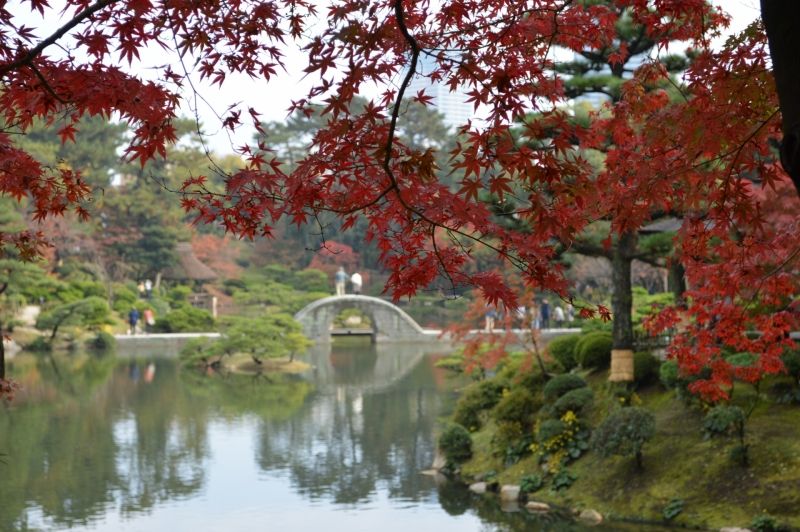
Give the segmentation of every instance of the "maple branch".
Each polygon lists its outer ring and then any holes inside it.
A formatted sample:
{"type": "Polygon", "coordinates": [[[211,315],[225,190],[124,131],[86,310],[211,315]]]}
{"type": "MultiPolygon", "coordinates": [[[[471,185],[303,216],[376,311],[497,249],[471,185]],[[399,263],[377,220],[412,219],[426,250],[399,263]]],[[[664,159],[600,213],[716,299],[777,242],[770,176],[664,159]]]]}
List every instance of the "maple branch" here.
{"type": "Polygon", "coordinates": [[[389,178],[392,184],[392,188],[396,189],[398,197],[402,203],[404,201],[400,197],[397,181],[390,166],[392,152],[392,147],[394,140],[397,122],[400,110],[400,106],[406,90],[416,72],[417,63],[421,51],[418,43],[415,38],[411,35],[405,22],[402,4],[402,0],[396,0],[394,7],[397,24],[400,31],[404,38],[410,45],[412,50],[411,61],[407,72],[399,87],[397,97],[393,107],[385,150],[383,167],[389,178]]]}
{"type": "Polygon", "coordinates": [[[31,63],[29,66],[39,80],[42,85],[49,94],[60,103],[64,105],[68,105],[68,102],[61,98],[55,91],[37,67],[31,63]]]}
{"type": "Polygon", "coordinates": [[[775,109],[738,147],[738,148],[732,151],[729,151],[727,155],[734,155],[733,159],[730,164],[727,174],[724,181],[724,193],[720,204],[723,208],[728,199],[728,194],[730,190],[730,183],[733,172],[740,156],[744,149],[755,137],[780,111],[780,109],[775,109]]]}
{"type": "Polygon", "coordinates": [[[6,65],[0,67],[0,76],[3,76],[9,72],[24,66],[31,66],[33,61],[49,46],[55,43],[76,26],[102,9],[118,0],[98,0],[96,3],[86,8],[48,37],[42,41],[21,58],[6,65]]]}
{"type": "Polygon", "coordinates": [[[764,275],[760,280],[759,284],[745,307],[745,310],[758,302],[757,299],[767,280],[771,277],[781,272],[786,267],[796,258],[800,255],[800,247],[797,247],[778,265],[764,275]]]}
{"type": "Polygon", "coordinates": [[[447,277],[450,283],[452,292],[455,293],[456,285],[454,280],[451,274],[448,270],[441,255],[441,254],[436,242],[436,234],[435,236],[436,227],[431,225],[430,232],[430,237],[434,252],[445,276],[447,277]]]}

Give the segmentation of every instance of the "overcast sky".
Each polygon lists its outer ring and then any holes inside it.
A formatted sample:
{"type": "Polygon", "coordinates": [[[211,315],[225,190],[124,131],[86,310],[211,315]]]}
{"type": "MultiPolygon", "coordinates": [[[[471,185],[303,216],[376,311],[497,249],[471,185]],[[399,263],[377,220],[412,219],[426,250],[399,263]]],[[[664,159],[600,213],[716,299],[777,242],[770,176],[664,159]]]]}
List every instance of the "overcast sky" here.
{"type": "MultiPolygon", "coordinates": [[[[210,147],[219,154],[230,153],[233,145],[237,146],[249,141],[254,131],[245,124],[237,131],[235,137],[221,130],[219,117],[229,106],[240,102],[253,107],[268,121],[286,119],[286,110],[292,100],[305,96],[312,80],[302,80],[302,71],[305,65],[304,57],[295,50],[286,57],[286,72],[269,81],[253,80],[244,76],[230,76],[222,88],[201,82],[196,74],[192,76],[200,97],[195,98],[187,85],[183,111],[188,116],[198,115],[208,136],[210,147]]],[[[716,5],[720,6],[732,16],[731,32],[739,31],[760,15],[759,0],[712,0],[716,5]]],[[[29,4],[21,5],[13,1],[7,8],[28,25],[38,29],[37,33],[40,38],[55,30],[63,22],[52,18],[44,21],[36,14],[31,14],[29,4]]],[[[146,76],[147,72],[154,71],[149,68],[163,63],[163,52],[155,51],[142,57],[142,61],[135,67],[146,76]]],[[[176,64],[175,70],[180,72],[181,66],[176,64]]]]}

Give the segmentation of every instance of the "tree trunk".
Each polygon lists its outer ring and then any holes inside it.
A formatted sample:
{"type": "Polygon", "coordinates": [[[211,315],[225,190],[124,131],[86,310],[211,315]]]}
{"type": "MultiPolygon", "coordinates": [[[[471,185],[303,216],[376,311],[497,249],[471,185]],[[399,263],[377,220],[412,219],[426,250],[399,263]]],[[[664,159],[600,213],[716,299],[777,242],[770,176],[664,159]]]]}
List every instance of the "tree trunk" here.
{"type": "Polygon", "coordinates": [[[800,97],[800,64],[797,60],[797,54],[800,49],[800,34],[797,30],[797,20],[800,20],[800,3],[795,0],[761,0],[762,17],[767,34],[782,118],[782,128],[784,137],[781,143],[781,163],[794,182],[796,188],[800,193],[800,97]]]}
{"type": "Polygon", "coordinates": [[[685,270],[680,261],[673,257],[670,261],[669,266],[669,272],[668,283],[669,289],[674,295],[676,305],[684,305],[684,295],[686,288],[685,270]]]}
{"type": "Polygon", "coordinates": [[[5,362],[5,346],[3,340],[3,333],[2,324],[0,324],[0,380],[4,380],[6,375],[5,362]]]}
{"type": "Polygon", "coordinates": [[[609,380],[613,382],[628,382],[633,381],[633,346],[634,342],[632,320],[632,301],[631,266],[638,240],[638,234],[634,232],[628,232],[620,235],[611,255],[613,292],[612,297],[613,329],[613,342],[609,380]]]}

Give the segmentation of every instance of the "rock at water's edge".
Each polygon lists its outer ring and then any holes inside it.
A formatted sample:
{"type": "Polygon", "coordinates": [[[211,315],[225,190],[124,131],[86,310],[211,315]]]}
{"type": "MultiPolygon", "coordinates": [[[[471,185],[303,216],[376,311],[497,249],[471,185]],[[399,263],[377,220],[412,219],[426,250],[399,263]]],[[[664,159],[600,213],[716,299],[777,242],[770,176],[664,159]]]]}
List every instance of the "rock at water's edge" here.
{"type": "Polygon", "coordinates": [[[582,510],[578,516],[578,520],[588,525],[593,526],[600,524],[603,520],[603,516],[595,510],[591,509],[582,510]]]}
{"type": "Polygon", "coordinates": [[[747,528],[735,527],[722,527],[719,532],[751,532],[751,530],[747,528]]]}
{"type": "Polygon", "coordinates": [[[470,491],[477,494],[485,494],[487,490],[487,484],[484,482],[478,482],[470,485],[469,488],[470,491]]]}
{"type": "Polygon", "coordinates": [[[520,496],[520,487],[517,485],[503,485],[500,490],[500,495],[501,501],[518,501],[520,496]]]}
{"type": "Polygon", "coordinates": [[[444,456],[441,452],[437,450],[431,468],[437,470],[442,470],[446,464],[446,460],[444,456]]]}
{"type": "Polygon", "coordinates": [[[542,502],[534,501],[529,501],[525,506],[526,509],[532,512],[541,513],[546,513],[550,511],[550,505],[546,503],[542,502]]]}

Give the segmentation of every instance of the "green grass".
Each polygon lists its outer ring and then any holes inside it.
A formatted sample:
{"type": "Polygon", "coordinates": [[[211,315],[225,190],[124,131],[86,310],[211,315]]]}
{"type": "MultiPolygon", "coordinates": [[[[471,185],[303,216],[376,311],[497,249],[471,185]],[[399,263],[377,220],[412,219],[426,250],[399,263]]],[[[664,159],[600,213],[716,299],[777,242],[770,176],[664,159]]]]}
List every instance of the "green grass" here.
{"type": "MultiPolygon", "coordinates": [[[[718,528],[724,526],[747,526],[755,516],[766,513],[793,527],[800,527],[800,414],[800,407],[793,405],[779,405],[762,398],[747,424],[751,466],[744,468],[732,462],[728,455],[734,439],[705,440],[701,430],[704,413],[699,406],[687,406],[671,392],[655,385],[638,393],[643,406],[652,410],[657,418],[657,436],[644,447],[644,471],[637,471],[633,459],[619,457],[603,459],[591,451],[568,467],[579,479],[567,490],[557,494],[546,488],[536,493],[535,499],[578,508],[594,508],[604,514],[621,519],[661,521],[663,508],[673,499],[684,499],[684,510],[672,522],[687,526],[718,528]]],[[[474,458],[462,466],[462,473],[467,479],[496,470],[499,482],[518,484],[523,475],[542,472],[536,459],[530,456],[509,467],[504,467],[502,459],[491,455],[491,441],[495,425],[489,421],[481,431],[473,434],[474,458]]],[[[596,404],[586,418],[595,427],[614,403],[613,386],[605,382],[605,374],[589,375],[589,381],[596,394],[596,404]]],[[[750,386],[738,385],[733,402],[745,405],[756,397],[750,386]]]]}

